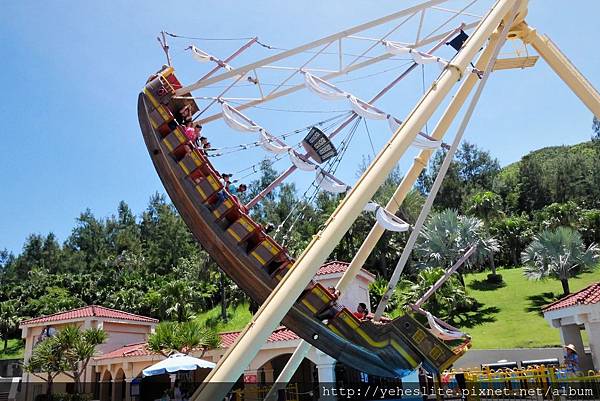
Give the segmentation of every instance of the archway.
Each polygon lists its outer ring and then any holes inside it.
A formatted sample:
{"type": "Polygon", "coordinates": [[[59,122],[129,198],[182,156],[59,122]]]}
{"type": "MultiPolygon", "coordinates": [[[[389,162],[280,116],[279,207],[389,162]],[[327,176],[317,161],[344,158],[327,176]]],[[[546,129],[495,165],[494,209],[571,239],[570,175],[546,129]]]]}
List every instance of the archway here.
{"type": "Polygon", "coordinates": [[[126,397],[126,388],[125,375],[124,370],[120,368],[117,372],[115,376],[113,387],[114,387],[113,392],[114,390],[113,399],[115,401],[123,401],[126,397]]]}
{"type": "MultiPolygon", "coordinates": [[[[316,364],[307,358],[305,358],[290,380],[290,386],[297,392],[299,401],[310,401],[318,398],[318,373],[316,368],[316,364]]],[[[269,387],[273,384],[273,378],[277,378],[282,371],[285,365],[291,356],[291,354],[281,354],[266,362],[258,369],[259,377],[259,381],[269,387]]]]}
{"type": "Polygon", "coordinates": [[[112,376],[111,372],[107,368],[103,373],[101,377],[100,388],[100,401],[110,401],[112,396],[112,376]]]}

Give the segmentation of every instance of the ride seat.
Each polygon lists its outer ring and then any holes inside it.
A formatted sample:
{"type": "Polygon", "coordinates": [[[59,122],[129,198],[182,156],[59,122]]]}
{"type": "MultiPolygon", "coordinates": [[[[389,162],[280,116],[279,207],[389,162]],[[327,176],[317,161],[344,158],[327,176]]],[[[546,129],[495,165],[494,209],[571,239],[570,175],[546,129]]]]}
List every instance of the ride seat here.
{"type": "Polygon", "coordinates": [[[168,104],[173,94],[174,90],[170,83],[163,75],[159,74],[158,76],[151,81],[147,83],[143,90],[143,91],[146,96],[151,102],[155,108],[162,104],[168,104]]]}
{"type": "Polygon", "coordinates": [[[282,248],[269,236],[267,236],[263,233],[262,237],[260,242],[253,247],[250,251],[250,255],[257,266],[268,268],[268,265],[275,259],[284,252],[282,248]]]}
{"type": "Polygon", "coordinates": [[[260,230],[260,226],[256,223],[248,216],[242,213],[240,217],[227,229],[227,233],[239,244],[241,244],[247,240],[252,234],[259,230],[260,230]]]}
{"type": "Polygon", "coordinates": [[[353,314],[348,308],[344,307],[331,319],[328,322],[327,326],[331,328],[334,332],[346,338],[352,339],[357,336],[356,329],[360,326],[361,322],[358,318],[356,318],[353,314]]]}
{"type": "Polygon", "coordinates": [[[187,154],[190,149],[187,138],[183,131],[183,127],[178,127],[165,137],[162,141],[172,155],[176,160],[180,160],[187,154]]]}
{"type": "Polygon", "coordinates": [[[329,308],[335,300],[334,296],[327,291],[328,290],[319,283],[315,283],[310,290],[306,291],[301,301],[315,316],[327,308],[329,308]]]}
{"type": "Polygon", "coordinates": [[[286,261],[284,262],[271,273],[271,275],[275,280],[280,281],[282,280],[285,275],[293,266],[293,261],[290,260],[286,258],[286,261]]]}
{"type": "Polygon", "coordinates": [[[157,107],[149,111],[149,116],[152,127],[156,130],[158,130],[162,137],[164,137],[169,134],[171,130],[168,125],[174,118],[172,113],[168,108],[161,104],[157,107]]]}
{"type": "Polygon", "coordinates": [[[207,161],[206,157],[197,149],[193,149],[192,151],[184,155],[182,159],[179,161],[179,165],[189,178],[196,182],[202,177],[205,177],[211,174],[213,171],[207,161]]]}
{"type": "Polygon", "coordinates": [[[219,191],[223,190],[223,186],[219,180],[217,174],[209,167],[209,174],[200,177],[192,182],[196,182],[195,188],[196,192],[193,194],[197,196],[201,203],[211,203],[214,199],[219,191]]]}

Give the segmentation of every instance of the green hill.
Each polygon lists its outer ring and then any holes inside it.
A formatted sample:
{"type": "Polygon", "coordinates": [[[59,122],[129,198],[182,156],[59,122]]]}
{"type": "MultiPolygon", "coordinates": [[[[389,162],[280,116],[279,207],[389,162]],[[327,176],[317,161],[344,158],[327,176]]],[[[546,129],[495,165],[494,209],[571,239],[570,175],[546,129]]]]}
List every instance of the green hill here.
{"type": "MultiPolygon", "coordinates": [[[[472,315],[472,320],[480,323],[464,330],[473,337],[473,348],[482,349],[507,348],[545,347],[560,345],[559,330],[550,327],[541,315],[541,307],[560,297],[562,293],[561,285],[558,280],[536,281],[527,280],[524,276],[521,268],[500,270],[506,286],[492,290],[486,288],[485,281],[487,273],[480,273],[468,275],[466,281],[469,295],[473,296],[481,305],[478,312],[472,315]]],[[[576,292],[594,282],[600,281],[600,268],[595,271],[582,274],[578,277],[570,280],[571,291],[576,292]]]]}
{"type": "Polygon", "coordinates": [[[600,144],[589,141],[574,145],[546,147],[529,153],[519,161],[503,167],[494,180],[493,190],[504,198],[507,207],[514,211],[530,211],[540,209],[544,206],[555,202],[562,203],[572,200],[586,207],[598,207],[600,195],[600,144]]]}

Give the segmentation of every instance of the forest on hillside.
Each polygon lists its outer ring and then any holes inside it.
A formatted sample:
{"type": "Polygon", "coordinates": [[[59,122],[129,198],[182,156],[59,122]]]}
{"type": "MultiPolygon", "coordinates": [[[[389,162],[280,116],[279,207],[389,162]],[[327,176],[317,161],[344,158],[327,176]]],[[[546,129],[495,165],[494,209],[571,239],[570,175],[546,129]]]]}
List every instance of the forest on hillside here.
{"type": "MultiPolygon", "coordinates": [[[[79,215],[68,238],[61,243],[53,234],[32,234],[26,239],[21,253],[0,252],[0,322],[2,338],[16,338],[19,319],[49,314],[89,304],[98,304],[165,320],[184,321],[225,301],[229,304],[238,304],[248,300],[197,244],[172,204],[160,194],[153,194],[142,214],[137,215],[122,201],[111,216],[100,218],[87,209],[79,215]]],[[[567,227],[578,233],[586,247],[600,241],[600,126],[594,122],[595,132],[592,141],[576,145],[544,148],[524,156],[520,161],[502,169],[493,154],[465,141],[459,149],[434,205],[435,209],[413,254],[405,278],[425,288],[446,267],[464,250],[457,243],[474,237],[482,250],[462,270],[461,274],[495,267],[520,265],[522,253],[540,231],[567,227]],[[463,237],[447,239],[448,228],[462,232],[463,237]]],[[[343,196],[323,193],[308,199],[291,184],[284,184],[252,210],[253,217],[262,224],[272,223],[276,228],[273,234],[295,256],[319,230],[343,196]]],[[[385,232],[364,267],[383,279],[389,277],[403,249],[408,234],[385,232]]],[[[415,222],[445,153],[438,151],[400,208],[398,216],[409,222],[415,222]]],[[[331,256],[332,260],[350,261],[375,221],[372,215],[364,213],[353,225],[331,256]]],[[[250,183],[246,199],[252,198],[278,174],[266,160],[261,166],[258,179],[250,183]]],[[[401,171],[395,170],[374,197],[376,202],[386,204],[402,177],[401,171]]],[[[455,291],[437,307],[442,316],[449,317],[461,306],[455,291]]],[[[385,288],[385,281],[378,279],[373,288],[374,302],[385,288]]],[[[363,171],[369,160],[365,160],[357,168],[357,174],[363,171]]]]}

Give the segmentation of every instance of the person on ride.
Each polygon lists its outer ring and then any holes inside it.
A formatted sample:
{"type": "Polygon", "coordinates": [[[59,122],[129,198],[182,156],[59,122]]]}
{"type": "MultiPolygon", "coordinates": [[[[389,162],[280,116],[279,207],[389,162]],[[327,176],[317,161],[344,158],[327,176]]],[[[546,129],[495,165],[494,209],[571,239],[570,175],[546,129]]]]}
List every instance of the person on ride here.
{"type": "Polygon", "coordinates": [[[197,148],[201,149],[201,151],[208,142],[208,140],[206,137],[202,136],[201,136],[197,139],[196,144],[197,148]]]}
{"type": "Polygon", "coordinates": [[[207,142],[203,144],[202,149],[203,153],[206,154],[207,154],[208,149],[209,150],[211,150],[211,146],[210,142],[206,141],[207,142]]]}
{"type": "Polygon", "coordinates": [[[173,120],[168,123],[169,128],[172,130],[176,129],[178,125],[182,125],[186,126],[193,122],[193,117],[192,112],[191,105],[188,104],[173,113],[173,120]]]}
{"type": "Polygon", "coordinates": [[[199,124],[195,124],[190,122],[186,126],[184,133],[189,142],[194,143],[195,143],[197,139],[201,129],[201,127],[199,124]]]}
{"type": "Polygon", "coordinates": [[[228,173],[223,173],[222,175],[221,173],[222,180],[221,180],[224,187],[227,188],[231,185],[231,181],[232,174],[228,173]]]}
{"type": "Polygon", "coordinates": [[[178,123],[183,125],[192,122],[192,112],[191,105],[187,104],[175,113],[174,117],[175,119],[178,123]]]}
{"type": "Polygon", "coordinates": [[[241,184],[236,188],[234,184],[230,184],[228,188],[228,191],[231,195],[238,196],[243,193],[247,190],[247,186],[245,184],[241,184]]]}
{"type": "Polygon", "coordinates": [[[361,303],[358,304],[356,312],[353,313],[354,316],[360,320],[365,320],[368,314],[368,310],[366,304],[361,302],[361,303]]]}

